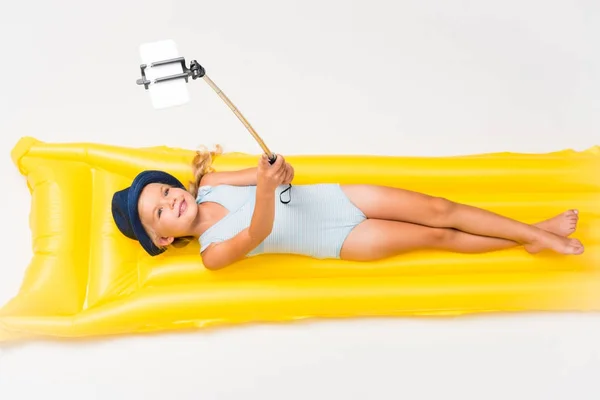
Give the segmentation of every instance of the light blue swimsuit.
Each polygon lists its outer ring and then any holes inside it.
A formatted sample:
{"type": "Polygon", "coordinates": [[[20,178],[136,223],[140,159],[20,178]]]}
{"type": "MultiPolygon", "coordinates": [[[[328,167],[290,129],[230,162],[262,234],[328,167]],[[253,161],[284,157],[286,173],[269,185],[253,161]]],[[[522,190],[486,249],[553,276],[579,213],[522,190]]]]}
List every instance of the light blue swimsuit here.
{"type": "MultiPolygon", "coordinates": [[[[247,255],[252,256],[265,253],[281,253],[305,255],[320,259],[331,258],[339,258],[342,245],[351,230],[367,217],[351,202],[342,190],[339,184],[315,184],[311,185],[294,185],[281,198],[292,200],[286,205],[280,201],[280,194],[287,189],[288,185],[279,186],[275,193],[275,216],[272,232],[264,241],[247,255]]],[[[201,252],[212,243],[228,240],[249,226],[253,215],[256,197],[256,186],[241,186],[219,185],[214,187],[208,186],[200,186],[196,200],[198,204],[205,202],[215,202],[225,207],[229,213],[199,236],[201,252]]]]}

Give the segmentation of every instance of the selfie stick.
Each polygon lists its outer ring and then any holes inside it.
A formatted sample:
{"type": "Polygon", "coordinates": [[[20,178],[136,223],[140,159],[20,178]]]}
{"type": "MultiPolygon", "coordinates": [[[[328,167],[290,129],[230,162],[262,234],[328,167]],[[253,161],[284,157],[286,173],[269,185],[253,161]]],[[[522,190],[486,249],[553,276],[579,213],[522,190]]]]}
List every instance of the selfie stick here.
{"type": "MultiPolygon", "coordinates": [[[[268,147],[249,123],[228,98],[206,74],[205,70],[196,60],[192,60],[188,69],[185,58],[179,56],[175,43],[171,39],[157,42],[144,44],[139,47],[143,62],[140,66],[141,78],[136,80],[137,85],[143,85],[145,89],[149,91],[154,108],[164,108],[183,104],[189,101],[189,97],[186,84],[189,78],[196,79],[203,78],[227,105],[244,125],[251,134],[267,156],[270,164],[274,164],[277,157],[268,147]]],[[[285,204],[291,202],[291,192],[290,199],[285,201],[281,198],[282,194],[291,190],[291,183],[287,188],[280,193],[280,201],[285,204]]]]}
{"type": "Polygon", "coordinates": [[[248,130],[257,142],[269,159],[269,163],[272,164],[276,161],[276,155],[272,153],[254,129],[246,119],[233,104],[228,98],[206,74],[204,68],[195,60],[191,60],[189,69],[186,66],[184,56],[161,61],[152,62],[149,67],[154,67],[163,66],[171,64],[180,64],[181,68],[183,72],[171,75],[156,78],[152,80],[147,79],[146,72],[147,64],[141,64],[140,67],[142,77],[135,82],[139,85],[144,85],[146,91],[151,84],[158,84],[158,83],[182,79],[187,83],[190,76],[194,81],[198,78],[203,78],[208,84],[229,107],[248,130]]]}

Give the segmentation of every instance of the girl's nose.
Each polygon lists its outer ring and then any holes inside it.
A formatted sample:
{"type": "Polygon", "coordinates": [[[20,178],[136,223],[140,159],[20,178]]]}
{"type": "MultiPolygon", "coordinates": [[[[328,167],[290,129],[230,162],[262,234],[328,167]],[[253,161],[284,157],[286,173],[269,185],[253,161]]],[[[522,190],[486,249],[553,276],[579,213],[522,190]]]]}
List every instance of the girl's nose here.
{"type": "Polygon", "coordinates": [[[162,202],[163,206],[173,209],[173,208],[175,204],[175,198],[172,198],[168,196],[168,197],[162,199],[162,202]]]}

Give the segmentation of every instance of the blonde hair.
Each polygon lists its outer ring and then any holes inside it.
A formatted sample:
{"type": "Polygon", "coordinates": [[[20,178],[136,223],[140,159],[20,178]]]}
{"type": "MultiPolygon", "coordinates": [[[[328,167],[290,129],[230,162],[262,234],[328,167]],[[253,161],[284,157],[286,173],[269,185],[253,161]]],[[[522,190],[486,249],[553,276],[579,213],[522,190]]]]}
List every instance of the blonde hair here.
{"type": "Polygon", "coordinates": [[[201,146],[200,150],[197,150],[192,162],[192,167],[194,180],[190,181],[189,192],[196,198],[200,186],[200,182],[204,175],[214,171],[212,164],[215,157],[223,153],[222,147],[220,145],[216,145],[213,151],[208,150],[205,146],[201,146]]]}

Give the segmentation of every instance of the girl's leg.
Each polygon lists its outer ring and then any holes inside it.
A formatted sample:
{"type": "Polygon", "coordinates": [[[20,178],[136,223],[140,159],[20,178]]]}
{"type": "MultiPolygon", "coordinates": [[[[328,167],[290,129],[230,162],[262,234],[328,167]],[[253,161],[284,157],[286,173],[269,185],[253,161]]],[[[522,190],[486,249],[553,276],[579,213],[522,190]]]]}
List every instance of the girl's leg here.
{"type": "Polygon", "coordinates": [[[346,239],[341,250],[340,257],[345,260],[362,261],[371,261],[386,258],[410,251],[425,249],[436,249],[462,253],[482,253],[511,248],[520,245],[513,241],[497,238],[474,235],[450,228],[432,228],[421,225],[403,222],[386,220],[368,219],[353,229],[346,239]]]}
{"type": "Polygon", "coordinates": [[[482,253],[505,249],[518,246],[518,243],[504,239],[474,235],[450,228],[434,228],[416,224],[387,220],[368,219],[353,229],[346,239],[341,250],[340,257],[345,260],[362,261],[371,261],[386,258],[410,251],[428,249],[435,249],[463,253],[482,253]]]}
{"type": "Polygon", "coordinates": [[[583,246],[578,240],[565,238],[547,231],[535,226],[526,224],[479,208],[453,202],[443,198],[435,197],[411,191],[390,187],[374,185],[341,185],[342,189],[351,201],[369,218],[407,222],[437,228],[453,228],[472,234],[506,239],[524,245],[527,250],[533,253],[548,248],[563,254],[583,254],[583,246]]]}

